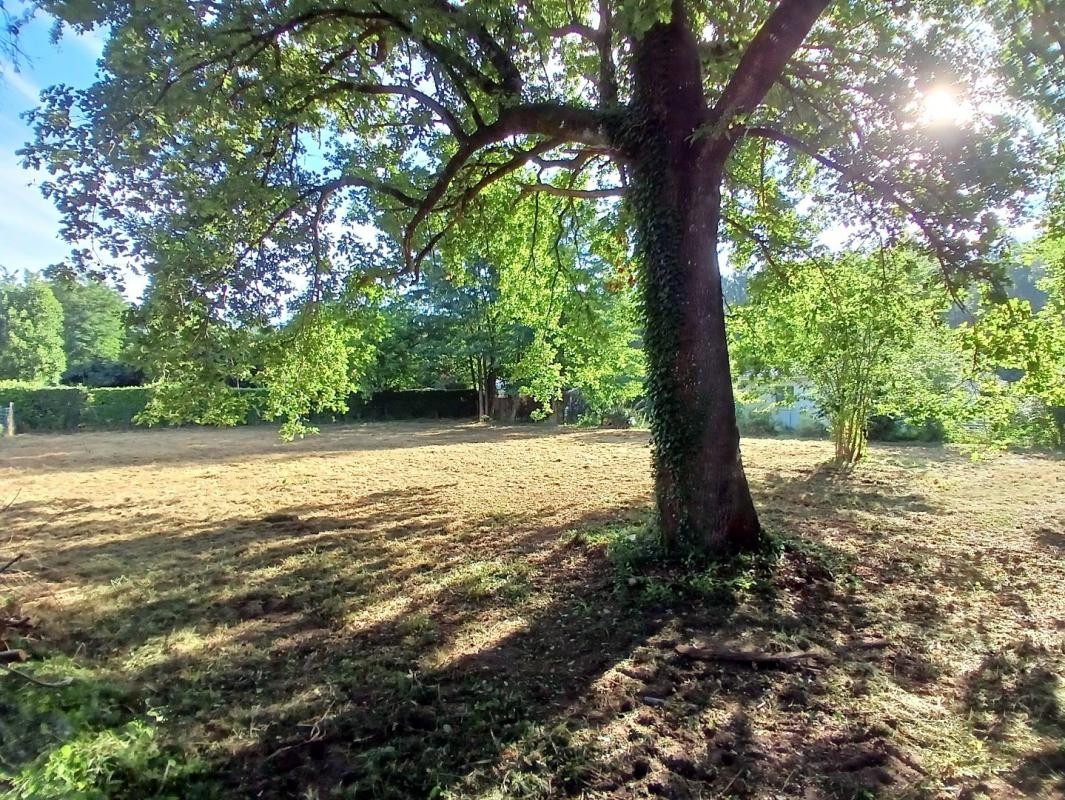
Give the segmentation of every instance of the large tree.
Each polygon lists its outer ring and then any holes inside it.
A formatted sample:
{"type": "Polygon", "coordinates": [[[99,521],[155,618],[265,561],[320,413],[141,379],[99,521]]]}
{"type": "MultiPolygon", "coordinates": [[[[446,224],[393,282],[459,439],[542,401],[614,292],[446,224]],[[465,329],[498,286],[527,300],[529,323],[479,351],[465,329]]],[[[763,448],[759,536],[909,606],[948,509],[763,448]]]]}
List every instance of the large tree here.
{"type": "Polygon", "coordinates": [[[601,205],[604,216],[634,242],[642,293],[657,502],[664,538],[674,546],[723,552],[755,546],[761,531],[741,461],[726,342],[718,251],[723,241],[751,240],[767,259],[787,231],[788,209],[808,195],[823,213],[843,213],[852,221],[874,219],[886,237],[916,227],[955,283],[974,248],[994,238],[990,208],[1008,212],[1031,179],[1020,165],[1029,143],[1014,115],[1024,109],[1002,99],[1012,77],[1032,74],[1049,86],[1055,74],[1039,67],[1055,36],[1030,37],[1036,22],[1056,21],[1053,3],[799,0],[724,2],[705,0],[417,0],[145,2],[70,0],[40,4],[76,27],[110,27],[98,83],[83,92],[57,86],[45,93],[26,161],[54,173],[44,189],[59,205],[78,261],[88,268],[100,252],[153,264],[153,277],[182,285],[167,314],[200,314],[205,323],[268,319],[285,302],[317,304],[336,285],[355,286],[398,267],[414,277],[486,186],[507,175],[528,183],[514,202],[536,191],[592,200],[625,193],[624,209],[601,205]],[[945,121],[934,98],[960,111],[945,121]],[[921,124],[928,112],[940,113],[937,124],[921,124]]]}
{"type": "Polygon", "coordinates": [[[51,282],[52,289],[63,310],[64,325],[63,332],[64,346],[67,362],[69,366],[85,365],[95,361],[116,361],[120,356],[125,338],[124,314],[129,306],[122,295],[112,288],[97,281],[78,281],[59,278],[51,282]]]}

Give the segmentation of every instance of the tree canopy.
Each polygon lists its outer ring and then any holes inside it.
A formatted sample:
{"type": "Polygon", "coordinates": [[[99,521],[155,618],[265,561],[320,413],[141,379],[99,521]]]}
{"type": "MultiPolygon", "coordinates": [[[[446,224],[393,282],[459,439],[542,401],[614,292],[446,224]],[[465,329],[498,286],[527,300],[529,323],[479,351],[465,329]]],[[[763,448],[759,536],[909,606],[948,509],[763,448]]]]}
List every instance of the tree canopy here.
{"type": "Polygon", "coordinates": [[[63,330],[64,347],[68,365],[72,366],[89,364],[94,361],[116,361],[121,354],[125,339],[125,323],[123,317],[129,305],[121,295],[111,287],[97,281],[56,280],[52,282],[52,289],[63,310],[64,325],[63,330]]]}
{"type": "Polygon", "coordinates": [[[14,380],[45,384],[55,384],[66,367],[66,358],[63,346],[63,309],[48,283],[36,277],[26,276],[25,281],[19,282],[10,279],[0,285],[0,379],[14,380]]]}

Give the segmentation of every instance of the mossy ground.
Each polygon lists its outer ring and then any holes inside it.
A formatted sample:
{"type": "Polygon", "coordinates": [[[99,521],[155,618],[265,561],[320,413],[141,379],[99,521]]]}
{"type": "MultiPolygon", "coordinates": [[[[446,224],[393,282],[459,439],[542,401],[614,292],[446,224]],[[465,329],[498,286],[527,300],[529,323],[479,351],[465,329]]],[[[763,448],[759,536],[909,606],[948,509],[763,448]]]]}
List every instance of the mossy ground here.
{"type": "Polygon", "coordinates": [[[321,436],[286,446],[269,429],[187,430],[21,437],[1,443],[0,555],[28,554],[0,579],[0,590],[39,622],[31,641],[9,641],[33,652],[25,670],[39,677],[74,675],[72,686],[52,691],[0,676],[0,787],[16,796],[93,797],[640,798],[1050,798],[1065,793],[1065,461],[1046,456],[1006,454],[979,461],[937,448],[873,446],[868,461],[847,474],[827,469],[828,442],[748,439],[743,452],[772,548],[743,564],[684,570],[649,560],[646,523],[650,483],[646,432],[398,423],[324,428],[321,436]],[[681,642],[748,643],[764,650],[832,647],[873,637],[887,640],[886,648],[854,650],[818,666],[774,669],[682,659],[673,648],[681,642]]]}

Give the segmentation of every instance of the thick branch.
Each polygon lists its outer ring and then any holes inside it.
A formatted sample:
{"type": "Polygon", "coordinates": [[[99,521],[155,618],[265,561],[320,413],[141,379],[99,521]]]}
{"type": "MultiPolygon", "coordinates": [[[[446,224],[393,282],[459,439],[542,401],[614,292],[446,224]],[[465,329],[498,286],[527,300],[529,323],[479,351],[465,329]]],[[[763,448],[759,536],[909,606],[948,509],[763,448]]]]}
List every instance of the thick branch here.
{"type": "Polygon", "coordinates": [[[501,78],[497,88],[513,96],[520,96],[523,83],[521,75],[515,63],[484,26],[471,20],[463,9],[453,5],[447,0],[430,0],[430,5],[441,12],[450,15],[472,35],[479,48],[485,55],[501,78]]]}
{"type": "Polygon", "coordinates": [[[612,0],[600,0],[599,7],[599,27],[595,41],[599,54],[600,67],[599,74],[599,101],[602,106],[610,106],[617,103],[619,94],[616,69],[613,56],[613,31],[612,0]]]}
{"type": "MultiPolygon", "coordinates": [[[[506,109],[496,121],[479,129],[460,143],[460,147],[444,167],[407,226],[403,241],[403,251],[409,266],[414,266],[421,257],[413,258],[412,245],[415,232],[440,202],[458,174],[478,150],[518,135],[543,135],[553,138],[555,144],[574,142],[595,145],[610,145],[605,128],[603,115],[591,109],[546,103],[517,106],[506,109]]],[[[523,163],[539,153],[530,152],[523,163]]]]}
{"type": "Polygon", "coordinates": [[[306,197],[314,194],[329,195],[345,188],[366,188],[383,193],[398,200],[405,205],[411,208],[418,208],[420,203],[417,199],[394,187],[380,181],[354,176],[344,176],[315,187],[302,195],[306,197]]]}
{"type": "Polygon", "coordinates": [[[466,133],[461,123],[452,111],[435,99],[420,91],[412,88],[398,85],[381,85],[361,83],[343,82],[352,91],[363,94],[380,95],[390,94],[404,96],[415,100],[436,113],[457,138],[462,139],[466,138],[466,133]]]}
{"type": "Polygon", "coordinates": [[[625,196],[626,191],[625,187],[613,187],[601,189],[588,189],[570,188],[542,182],[522,185],[522,194],[526,195],[538,192],[555,196],[579,199],[599,199],[625,196]]]}
{"type": "Polygon", "coordinates": [[[769,90],[779,78],[787,62],[802,43],[812,27],[831,0],[782,0],[757,33],[742,57],[734,74],[710,114],[711,136],[715,139],[724,137],[734,119],[751,113],[762,101],[769,90]]]}
{"type": "Polygon", "coordinates": [[[569,35],[576,35],[586,39],[593,43],[597,43],[599,39],[599,34],[596,30],[589,26],[578,22],[571,22],[570,24],[552,29],[548,34],[554,38],[563,38],[569,35]]]}

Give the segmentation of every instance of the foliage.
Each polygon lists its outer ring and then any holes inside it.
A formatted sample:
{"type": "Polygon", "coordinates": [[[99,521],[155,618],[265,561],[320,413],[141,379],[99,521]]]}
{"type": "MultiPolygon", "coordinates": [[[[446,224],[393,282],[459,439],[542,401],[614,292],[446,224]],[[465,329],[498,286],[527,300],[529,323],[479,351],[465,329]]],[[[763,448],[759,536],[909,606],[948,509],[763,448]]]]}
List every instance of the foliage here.
{"type": "Polygon", "coordinates": [[[67,369],[61,377],[60,382],[66,385],[80,385],[92,388],[119,387],[138,386],[144,383],[144,374],[142,370],[124,361],[99,359],[81,363],[67,369]]]}
{"type": "Polygon", "coordinates": [[[9,281],[0,285],[0,379],[27,381],[40,384],[55,384],[66,367],[66,359],[63,349],[63,310],[49,285],[40,279],[27,275],[22,284],[9,281]]]}
{"type": "Polygon", "coordinates": [[[154,387],[113,387],[93,390],[89,392],[80,418],[79,427],[93,429],[121,428],[133,426],[135,420],[148,404],[154,391],[154,387]]]}
{"type": "Polygon", "coordinates": [[[285,418],[280,430],[282,438],[290,440],[318,430],[306,424],[307,417],[314,411],[346,412],[348,395],[357,388],[357,378],[366,370],[376,351],[365,327],[354,327],[330,310],[312,306],[268,341],[263,368],[257,377],[267,388],[267,398],[263,413],[266,419],[285,418]]]}
{"type": "MultiPolygon", "coordinates": [[[[964,328],[966,343],[973,355],[976,368],[974,379],[980,394],[974,402],[976,414],[984,422],[978,433],[982,439],[995,443],[1034,443],[1065,447],[1065,357],[1065,226],[1058,219],[1059,210],[1053,207],[1041,235],[1028,249],[1027,256],[1043,273],[1036,286],[1045,295],[1045,301],[1038,310],[1029,299],[1014,297],[1002,300],[985,293],[979,316],[964,328]],[[1004,374],[1017,379],[1010,381],[1001,380],[1004,374]]],[[[1064,198],[1057,201],[1065,209],[1064,198]]]]}
{"type": "Polygon", "coordinates": [[[16,424],[18,432],[41,431],[72,431],[82,429],[102,429],[131,426],[150,400],[155,387],[106,388],[88,390],[82,386],[60,387],[40,387],[33,384],[9,382],[0,384],[0,404],[14,403],[16,424]]]}
{"type": "Polygon", "coordinates": [[[830,423],[838,462],[849,463],[862,458],[870,418],[876,415],[901,416],[919,423],[944,415],[961,385],[961,360],[944,321],[948,300],[945,292],[934,285],[929,263],[905,248],[868,255],[845,254],[831,262],[807,261],[788,266],[785,274],[761,273],[750,282],[750,302],[732,309],[733,349],[739,372],[757,395],[765,382],[790,382],[796,395],[810,394],[830,423]]]}
{"type": "Polygon", "coordinates": [[[479,195],[467,215],[442,244],[441,265],[428,300],[439,302],[449,320],[454,343],[449,352],[472,361],[472,372],[484,380],[500,378],[511,393],[532,396],[547,412],[565,389],[577,388],[593,411],[601,412],[635,398],[642,389],[642,355],[639,349],[633,287],[626,277],[627,260],[617,238],[603,227],[594,207],[576,204],[570,199],[538,198],[531,204],[520,205],[520,186],[502,180],[479,195]]]}
{"type": "Polygon", "coordinates": [[[41,387],[32,383],[0,382],[0,405],[15,404],[16,431],[61,431],[74,430],[78,428],[88,395],[85,389],[78,387],[41,387]]]}
{"type": "Polygon", "coordinates": [[[470,385],[472,380],[454,327],[457,321],[450,315],[442,297],[427,297],[436,290],[436,282],[414,289],[383,304],[381,311],[381,338],[377,346],[376,359],[367,372],[366,383],[378,390],[448,389],[470,385]]]}
{"type": "Polygon", "coordinates": [[[131,699],[116,687],[100,681],[65,658],[52,658],[43,664],[45,670],[78,676],[73,684],[54,691],[25,685],[11,686],[0,701],[0,751],[0,780],[7,784],[11,800],[105,800],[109,798],[165,797],[210,797],[207,787],[196,778],[202,766],[171,752],[160,742],[156,726],[162,717],[159,711],[149,711],[144,718],[130,718],[126,708],[131,699]]]}
{"type": "Polygon", "coordinates": [[[76,369],[96,361],[116,361],[120,356],[125,340],[124,316],[128,305],[120,293],[98,281],[81,281],[59,277],[51,281],[52,290],[63,309],[63,338],[67,364],[76,369]]]}
{"type": "Polygon", "coordinates": [[[515,211],[521,187],[503,180],[475,200],[466,220],[441,242],[440,256],[425,268],[421,281],[392,300],[384,309],[386,332],[379,346],[379,358],[368,379],[376,386],[400,388],[465,385],[477,386],[486,415],[498,383],[512,394],[532,396],[546,411],[565,389],[577,388],[594,415],[632,400],[641,390],[642,365],[632,288],[618,270],[626,262],[616,243],[598,232],[594,209],[582,208],[569,201],[541,200],[515,211]]]}

